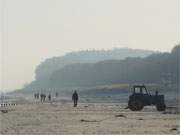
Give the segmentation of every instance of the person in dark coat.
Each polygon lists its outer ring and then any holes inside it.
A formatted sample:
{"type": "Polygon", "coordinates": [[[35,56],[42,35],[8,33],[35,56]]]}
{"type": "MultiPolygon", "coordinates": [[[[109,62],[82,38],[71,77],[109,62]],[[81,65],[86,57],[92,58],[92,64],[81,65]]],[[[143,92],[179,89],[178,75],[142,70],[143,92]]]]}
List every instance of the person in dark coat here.
{"type": "Polygon", "coordinates": [[[72,99],[74,103],[74,107],[77,107],[78,99],[78,95],[76,91],[75,90],[72,96],[72,99]]]}
{"type": "Polygon", "coordinates": [[[42,103],[43,101],[43,94],[40,94],[40,99],[42,103]]]}
{"type": "Polygon", "coordinates": [[[51,101],[51,94],[49,94],[48,97],[49,101],[51,101]]]}
{"type": "Polygon", "coordinates": [[[44,102],[46,97],[46,95],[44,94],[40,94],[41,102],[44,102]]]}

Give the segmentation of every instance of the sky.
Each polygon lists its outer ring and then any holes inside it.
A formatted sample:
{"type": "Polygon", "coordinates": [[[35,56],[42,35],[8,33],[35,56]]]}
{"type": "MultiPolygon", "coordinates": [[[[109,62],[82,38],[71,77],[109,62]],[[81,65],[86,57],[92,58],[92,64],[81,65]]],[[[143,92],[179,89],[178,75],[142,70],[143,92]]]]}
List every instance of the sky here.
{"type": "Polygon", "coordinates": [[[0,0],[0,56],[1,60],[0,71],[0,91],[7,91],[21,88],[26,84],[30,83],[34,79],[36,66],[46,59],[55,56],[61,56],[68,52],[89,49],[108,49],[126,47],[140,49],[146,49],[164,52],[170,52],[173,47],[180,42],[180,0],[0,0]]]}

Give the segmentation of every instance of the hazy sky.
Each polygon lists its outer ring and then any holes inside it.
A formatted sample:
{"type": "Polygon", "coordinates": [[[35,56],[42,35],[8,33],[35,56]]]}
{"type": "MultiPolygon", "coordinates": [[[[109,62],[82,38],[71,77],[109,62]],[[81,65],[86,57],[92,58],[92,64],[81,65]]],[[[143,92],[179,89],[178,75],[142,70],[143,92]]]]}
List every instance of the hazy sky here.
{"type": "Polygon", "coordinates": [[[0,74],[1,78],[0,89],[9,90],[20,88],[26,83],[31,82],[34,78],[34,71],[37,65],[48,57],[59,56],[71,51],[89,49],[110,49],[116,47],[124,47],[146,49],[165,51],[170,51],[173,46],[180,42],[180,0],[0,0],[1,24],[0,32],[1,50],[1,59],[0,74]]]}

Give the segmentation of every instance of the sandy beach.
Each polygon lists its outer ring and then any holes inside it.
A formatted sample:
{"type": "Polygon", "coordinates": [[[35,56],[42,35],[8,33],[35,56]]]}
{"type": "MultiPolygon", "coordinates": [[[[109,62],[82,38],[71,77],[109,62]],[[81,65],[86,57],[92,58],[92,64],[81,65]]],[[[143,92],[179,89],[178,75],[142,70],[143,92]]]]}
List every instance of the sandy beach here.
{"type": "Polygon", "coordinates": [[[143,111],[137,112],[133,112],[128,109],[124,109],[127,104],[90,103],[80,103],[77,108],[72,107],[72,102],[55,102],[51,104],[50,103],[30,102],[29,103],[19,104],[7,113],[0,113],[0,135],[114,135],[127,134],[131,135],[140,134],[152,134],[160,135],[169,134],[169,135],[176,134],[180,134],[180,115],[177,113],[164,113],[156,111],[155,107],[144,107],[143,111]]]}

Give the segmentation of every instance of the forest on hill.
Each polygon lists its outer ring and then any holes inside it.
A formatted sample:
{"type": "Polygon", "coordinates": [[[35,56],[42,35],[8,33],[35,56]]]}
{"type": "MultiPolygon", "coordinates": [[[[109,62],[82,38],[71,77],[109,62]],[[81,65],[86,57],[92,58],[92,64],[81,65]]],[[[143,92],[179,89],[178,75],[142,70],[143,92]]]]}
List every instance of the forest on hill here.
{"type": "Polygon", "coordinates": [[[49,78],[52,73],[62,68],[67,65],[77,63],[93,63],[105,60],[120,60],[124,59],[128,57],[144,57],[148,56],[153,53],[155,53],[156,52],[145,50],[136,49],[124,48],[119,48],[121,49],[115,48],[117,49],[109,50],[92,50],[73,52],[68,53],[64,56],[56,57],[46,59],[46,60],[38,65],[35,71],[35,78],[36,80],[41,79],[49,78]]]}
{"type": "Polygon", "coordinates": [[[171,84],[176,86],[176,89],[179,82],[179,63],[180,45],[176,45],[170,53],[160,53],[150,51],[127,49],[123,49],[107,51],[85,51],[70,53],[62,57],[51,58],[40,64],[36,70],[36,80],[26,86],[23,90],[28,91],[39,89],[59,89],[63,88],[84,87],[89,87],[106,85],[125,84],[161,84],[166,85],[171,84]]]}
{"type": "Polygon", "coordinates": [[[178,84],[179,82],[179,54],[180,46],[175,46],[177,47],[174,47],[171,53],[165,53],[153,54],[148,57],[144,58],[127,58],[123,60],[107,60],[95,63],[79,63],[66,66],[64,68],[57,71],[53,73],[50,79],[51,88],[52,87],[69,87],[69,86],[73,87],[84,86],[107,85],[113,84],[134,83],[144,83],[148,84],[152,83],[158,84],[165,83],[178,84]]]}
{"type": "Polygon", "coordinates": [[[106,60],[122,60],[128,57],[139,57],[143,58],[148,56],[154,53],[158,53],[157,52],[146,50],[135,49],[125,48],[115,48],[117,49],[109,50],[92,50],[82,51],[67,53],[66,55],[57,57],[49,58],[44,61],[38,65],[35,71],[35,80],[25,87],[25,89],[42,88],[47,88],[51,87],[50,84],[51,83],[50,79],[55,72],[60,70],[64,68],[65,66],[78,63],[94,63],[106,60]]]}

